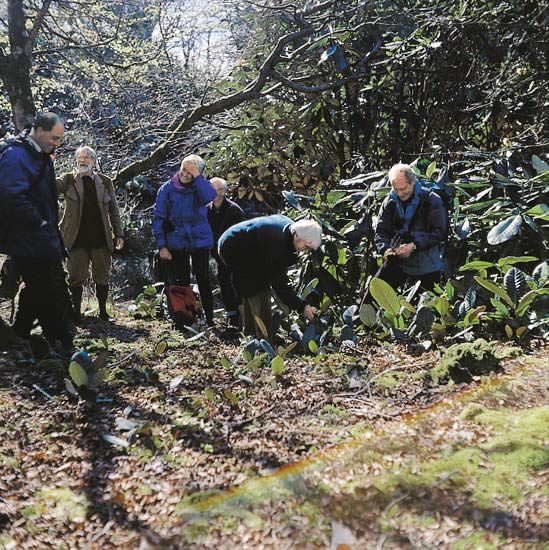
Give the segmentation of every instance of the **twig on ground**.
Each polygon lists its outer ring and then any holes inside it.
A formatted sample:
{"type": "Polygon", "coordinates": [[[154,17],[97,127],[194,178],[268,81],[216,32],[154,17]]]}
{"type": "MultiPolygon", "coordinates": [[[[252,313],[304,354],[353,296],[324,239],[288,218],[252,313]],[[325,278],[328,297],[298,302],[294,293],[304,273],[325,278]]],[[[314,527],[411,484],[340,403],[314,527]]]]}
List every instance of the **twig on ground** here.
{"type": "Polygon", "coordinates": [[[41,388],[36,384],[33,384],[33,387],[42,394],[46,397],[52,400],[56,400],[56,397],[53,396],[41,388]]]}
{"type": "Polygon", "coordinates": [[[130,358],[136,354],[140,350],[134,350],[129,354],[118,361],[110,365],[109,368],[113,368],[118,366],[123,363],[130,358]]]}

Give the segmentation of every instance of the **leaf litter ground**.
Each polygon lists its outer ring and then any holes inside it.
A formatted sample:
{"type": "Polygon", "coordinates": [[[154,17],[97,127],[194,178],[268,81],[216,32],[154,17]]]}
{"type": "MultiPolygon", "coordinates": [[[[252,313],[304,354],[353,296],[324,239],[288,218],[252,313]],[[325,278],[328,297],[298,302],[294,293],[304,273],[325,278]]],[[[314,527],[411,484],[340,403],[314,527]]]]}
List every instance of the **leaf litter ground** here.
{"type": "MultiPolygon", "coordinates": [[[[57,548],[61,549],[160,548],[382,548],[447,547],[480,548],[542,548],[547,540],[547,449],[539,440],[547,430],[516,432],[531,438],[532,454],[516,458],[527,475],[511,484],[513,492],[479,482],[482,474],[508,485],[506,476],[521,477],[513,470],[496,477],[499,465],[491,463],[489,443],[507,428],[504,422],[457,419],[470,402],[479,404],[481,416],[494,409],[547,410],[547,370],[537,364],[525,369],[518,360],[503,363],[514,381],[504,392],[500,377],[483,377],[465,390],[487,393],[469,396],[462,386],[434,386],[427,371],[438,362],[438,351],[416,355],[400,346],[383,346],[364,338],[354,349],[320,356],[288,354],[283,375],[275,378],[268,366],[247,370],[238,338],[217,333],[194,338],[173,332],[164,321],[135,320],[121,313],[113,324],[89,320],[78,330],[77,345],[94,356],[107,344],[111,353],[98,401],[93,407],[77,403],[64,390],[65,365],[54,359],[31,365],[24,350],[13,350],[0,356],[0,420],[3,426],[0,453],[0,548],[57,548]],[[481,446],[481,455],[464,453],[481,446]],[[494,491],[494,502],[482,495],[494,491]],[[462,472],[462,464],[476,465],[462,472]]],[[[545,347],[531,351],[533,357],[545,358],[545,347]]],[[[502,441],[500,446],[513,450],[517,441],[502,441]]],[[[535,422],[549,422],[542,414],[535,422]]]]}

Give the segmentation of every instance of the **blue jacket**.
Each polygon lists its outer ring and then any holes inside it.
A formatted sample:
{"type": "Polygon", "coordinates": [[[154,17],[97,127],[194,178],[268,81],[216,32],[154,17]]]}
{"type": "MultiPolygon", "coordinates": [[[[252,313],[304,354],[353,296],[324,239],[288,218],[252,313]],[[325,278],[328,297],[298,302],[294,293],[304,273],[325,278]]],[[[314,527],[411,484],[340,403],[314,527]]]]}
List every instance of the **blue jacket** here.
{"type": "Polygon", "coordinates": [[[239,297],[248,298],[271,286],[283,302],[290,308],[302,312],[307,302],[298,297],[290,285],[287,272],[289,267],[297,263],[298,258],[293,243],[293,235],[289,229],[293,221],[284,215],[272,215],[252,219],[235,224],[225,231],[219,239],[219,254],[231,273],[231,278],[235,291],[239,297]]]}
{"type": "Polygon", "coordinates": [[[187,251],[193,251],[201,249],[212,249],[214,241],[212,230],[208,222],[206,205],[216,197],[216,192],[208,180],[201,175],[197,176],[189,186],[183,189],[177,189],[172,181],[179,176],[175,174],[173,178],[167,182],[159,189],[153,215],[153,232],[157,242],[158,248],[166,247],[170,250],[187,251]]]}
{"type": "Polygon", "coordinates": [[[12,256],[19,256],[54,259],[62,259],[66,253],[58,227],[58,209],[56,185],[53,163],[49,155],[37,151],[33,145],[26,140],[26,134],[22,134],[7,147],[0,157],[0,252],[12,256]]]}
{"type": "MultiPolygon", "coordinates": [[[[447,232],[447,214],[441,198],[435,193],[421,190],[420,200],[415,212],[412,217],[408,231],[403,237],[403,243],[415,242],[416,250],[406,259],[393,258],[405,273],[414,276],[428,274],[442,269],[442,259],[443,245],[447,232]]],[[[405,221],[399,216],[395,200],[390,193],[382,204],[380,211],[374,240],[379,253],[383,255],[390,246],[391,241],[401,228],[405,221]]]]}

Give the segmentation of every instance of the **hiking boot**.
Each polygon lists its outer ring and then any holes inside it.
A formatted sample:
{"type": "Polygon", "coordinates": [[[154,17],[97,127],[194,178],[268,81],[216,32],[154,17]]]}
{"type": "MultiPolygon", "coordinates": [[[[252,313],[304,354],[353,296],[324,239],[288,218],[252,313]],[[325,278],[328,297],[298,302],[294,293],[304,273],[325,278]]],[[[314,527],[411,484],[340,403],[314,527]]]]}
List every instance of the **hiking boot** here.
{"type": "Polygon", "coordinates": [[[76,286],[70,286],[69,288],[71,296],[72,306],[69,316],[76,324],[80,323],[82,319],[81,312],[81,304],[82,300],[83,288],[80,284],[76,286]]]}
{"type": "Polygon", "coordinates": [[[110,319],[106,309],[106,306],[108,294],[108,285],[104,285],[96,284],[96,292],[99,308],[99,318],[105,321],[109,321],[110,319]]]}

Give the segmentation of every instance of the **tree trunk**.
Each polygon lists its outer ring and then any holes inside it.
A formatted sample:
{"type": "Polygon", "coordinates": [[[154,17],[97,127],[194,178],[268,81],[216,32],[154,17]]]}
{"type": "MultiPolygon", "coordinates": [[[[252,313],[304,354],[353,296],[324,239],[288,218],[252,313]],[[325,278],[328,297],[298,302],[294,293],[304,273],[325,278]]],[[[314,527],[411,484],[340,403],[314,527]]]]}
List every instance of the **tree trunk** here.
{"type": "MultiPolygon", "coordinates": [[[[32,121],[36,111],[32,94],[30,74],[32,62],[31,56],[33,44],[42,16],[42,10],[39,17],[35,21],[30,35],[26,27],[26,19],[22,0],[8,0],[8,24],[10,48],[10,53],[7,55],[0,51],[0,77],[7,91],[12,109],[14,126],[19,131],[32,121]]],[[[50,2],[46,1],[42,9],[45,12],[49,6],[50,2]]]]}
{"type": "Polygon", "coordinates": [[[30,63],[21,56],[17,59],[10,56],[14,62],[8,63],[9,67],[6,71],[1,71],[1,77],[9,97],[12,110],[13,120],[16,129],[19,133],[26,125],[31,123],[35,115],[36,111],[31,89],[30,74],[30,63]]]}

